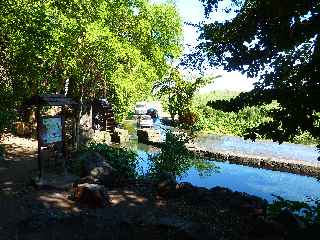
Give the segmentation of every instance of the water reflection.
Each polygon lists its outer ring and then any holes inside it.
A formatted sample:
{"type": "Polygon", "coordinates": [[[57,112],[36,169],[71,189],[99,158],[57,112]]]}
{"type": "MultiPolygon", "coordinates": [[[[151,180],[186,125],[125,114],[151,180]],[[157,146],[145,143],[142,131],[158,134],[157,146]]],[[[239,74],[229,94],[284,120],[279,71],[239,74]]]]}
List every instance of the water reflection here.
{"type": "MultiPolygon", "coordinates": [[[[190,166],[182,177],[177,179],[180,182],[186,181],[191,183],[196,186],[211,188],[217,186],[227,187],[235,191],[245,192],[251,194],[264,198],[270,202],[274,199],[273,195],[278,195],[288,200],[297,201],[306,201],[308,196],[314,199],[320,198],[320,182],[314,178],[283,172],[255,168],[227,163],[214,162],[219,169],[218,172],[210,169],[208,171],[200,166],[190,166]]],[[[314,147],[296,144],[291,144],[285,143],[281,145],[268,141],[260,141],[254,142],[237,137],[208,135],[201,135],[196,140],[197,143],[211,150],[225,151],[243,155],[243,154],[259,156],[280,158],[294,160],[303,160],[311,162],[315,162],[319,154],[314,147]]],[[[151,164],[148,157],[150,155],[158,154],[160,150],[154,147],[142,144],[138,144],[136,140],[126,145],[137,151],[139,158],[139,166],[138,170],[141,175],[147,174],[151,164]]],[[[128,121],[126,126],[132,139],[136,139],[136,128],[135,121],[128,121]]],[[[164,128],[160,121],[155,121],[155,128],[164,132],[164,128]]]]}
{"type": "Polygon", "coordinates": [[[273,195],[281,196],[285,199],[295,201],[307,201],[309,196],[314,199],[320,198],[320,182],[314,178],[283,172],[260,169],[240,165],[218,162],[214,162],[220,169],[219,173],[204,177],[200,176],[197,170],[194,168],[189,169],[186,175],[178,180],[189,182],[196,186],[211,188],[215,186],[221,186],[229,188],[235,191],[244,192],[261,197],[269,201],[274,199],[273,195]]]}
{"type": "MultiPolygon", "coordinates": [[[[295,144],[287,143],[279,144],[271,141],[265,140],[257,140],[255,143],[250,140],[245,140],[241,137],[229,136],[222,136],[210,134],[199,134],[194,140],[195,144],[210,151],[217,152],[222,152],[231,153],[242,156],[245,155],[249,157],[255,157],[270,158],[290,160],[298,160],[308,162],[313,164],[311,165],[318,165],[320,168],[320,163],[317,159],[319,155],[319,153],[315,147],[301,144],[295,144]]],[[[136,123],[134,120],[124,121],[124,127],[129,130],[129,133],[132,139],[136,139],[136,123]]],[[[164,140],[165,132],[166,129],[174,129],[168,126],[163,125],[158,118],[154,123],[154,129],[161,131],[162,140],[164,140]]]]}
{"type": "MultiPolygon", "coordinates": [[[[271,202],[274,198],[273,195],[280,196],[288,200],[297,201],[307,201],[309,196],[314,199],[320,198],[320,182],[315,178],[277,171],[268,170],[233,164],[222,162],[211,161],[209,163],[213,163],[218,167],[218,171],[211,169],[207,172],[200,168],[197,169],[197,166],[191,166],[181,177],[176,179],[180,182],[189,182],[196,186],[210,188],[217,186],[226,187],[234,191],[244,192],[261,197],[271,202]]],[[[139,156],[139,174],[145,174],[148,172],[150,165],[148,154],[157,154],[159,150],[155,148],[142,144],[138,144],[134,146],[139,156]]]]}

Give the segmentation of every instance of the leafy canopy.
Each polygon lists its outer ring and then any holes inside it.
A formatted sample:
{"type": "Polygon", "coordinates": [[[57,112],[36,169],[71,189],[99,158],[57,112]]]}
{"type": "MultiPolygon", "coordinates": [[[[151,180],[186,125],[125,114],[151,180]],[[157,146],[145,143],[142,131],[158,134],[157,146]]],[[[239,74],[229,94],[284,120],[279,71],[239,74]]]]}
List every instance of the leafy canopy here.
{"type": "Polygon", "coordinates": [[[1,84],[1,97],[8,96],[15,102],[21,101],[25,98],[37,93],[45,93],[64,92],[68,84],[68,95],[79,99],[81,95],[88,99],[106,97],[113,103],[118,119],[122,118],[135,102],[149,94],[153,82],[163,76],[168,69],[167,58],[177,58],[181,55],[182,23],[174,4],[152,4],[147,0],[89,0],[85,1],[73,0],[60,1],[56,0],[9,0],[0,2],[0,70],[1,84]]]}
{"type": "MultiPolygon", "coordinates": [[[[269,114],[273,119],[251,129],[247,136],[254,139],[260,134],[280,142],[290,140],[300,132],[308,131],[315,137],[319,139],[320,135],[320,103],[319,99],[320,93],[320,35],[320,2],[316,0],[231,0],[226,12],[234,11],[236,15],[232,20],[223,22],[205,23],[200,27],[201,33],[198,52],[194,54],[191,63],[202,63],[203,58],[198,56],[206,56],[210,64],[216,66],[222,66],[229,71],[237,70],[247,74],[247,76],[260,78],[251,92],[243,93],[229,101],[216,101],[209,103],[212,107],[229,111],[238,110],[248,106],[269,104],[274,100],[278,101],[279,107],[275,109],[270,109],[269,114]]],[[[205,6],[207,16],[214,14],[219,7],[220,0],[201,0],[205,6]]]]}
{"type": "Polygon", "coordinates": [[[180,121],[184,114],[191,113],[192,101],[195,94],[200,88],[205,86],[213,81],[220,76],[202,76],[195,79],[189,80],[184,79],[178,67],[171,69],[168,74],[162,79],[154,83],[153,88],[154,92],[159,96],[163,96],[167,97],[168,110],[173,120],[175,115],[178,115],[180,121]]]}

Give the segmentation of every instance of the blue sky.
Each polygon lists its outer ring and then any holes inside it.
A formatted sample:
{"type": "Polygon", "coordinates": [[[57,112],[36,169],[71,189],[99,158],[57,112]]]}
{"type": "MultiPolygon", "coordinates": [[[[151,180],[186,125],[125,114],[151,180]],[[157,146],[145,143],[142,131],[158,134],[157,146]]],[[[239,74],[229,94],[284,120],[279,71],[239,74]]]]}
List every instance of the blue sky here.
{"type": "MultiPolygon", "coordinates": [[[[223,75],[212,84],[208,86],[201,90],[201,92],[208,92],[214,90],[223,90],[246,91],[251,90],[253,86],[252,84],[257,80],[253,79],[250,79],[238,72],[228,72],[218,69],[213,68],[207,71],[206,74],[223,75]]],[[[205,19],[204,14],[204,10],[202,4],[199,0],[175,0],[176,5],[184,22],[198,23],[202,21],[223,21],[231,18],[235,15],[226,14],[223,12],[216,12],[212,13],[209,20],[205,19]]],[[[191,45],[191,48],[197,44],[197,39],[199,35],[197,31],[194,27],[184,24],[184,37],[185,53],[189,52],[187,45],[191,45]]],[[[151,0],[152,3],[166,2],[166,0],[151,0]]],[[[229,1],[227,0],[222,2],[222,5],[227,5],[229,1]]]]}

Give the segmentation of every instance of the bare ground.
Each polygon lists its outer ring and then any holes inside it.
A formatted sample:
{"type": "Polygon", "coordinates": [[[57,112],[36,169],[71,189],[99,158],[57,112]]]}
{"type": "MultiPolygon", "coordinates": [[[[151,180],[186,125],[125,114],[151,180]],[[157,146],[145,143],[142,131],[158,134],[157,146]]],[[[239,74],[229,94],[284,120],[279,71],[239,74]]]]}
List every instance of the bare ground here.
{"type": "Polygon", "coordinates": [[[212,191],[196,188],[182,189],[178,195],[167,197],[159,197],[154,191],[150,184],[143,182],[130,183],[125,186],[107,189],[106,193],[109,203],[107,207],[99,209],[89,209],[78,205],[68,198],[69,192],[55,189],[36,189],[31,183],[30,178],[35,175],[37,167],[36,156],[37,141],[7,135],[0,143],[5,145],[6,153],[5,159],[0,162],[0,239],[28,240],[55,239],[182,239],[284,239],[283,229],[276,224],[265,222],[263,214],[259,207],[251,208],[251,205],[259,201],[225,189],[216,189],[212,191]]]}

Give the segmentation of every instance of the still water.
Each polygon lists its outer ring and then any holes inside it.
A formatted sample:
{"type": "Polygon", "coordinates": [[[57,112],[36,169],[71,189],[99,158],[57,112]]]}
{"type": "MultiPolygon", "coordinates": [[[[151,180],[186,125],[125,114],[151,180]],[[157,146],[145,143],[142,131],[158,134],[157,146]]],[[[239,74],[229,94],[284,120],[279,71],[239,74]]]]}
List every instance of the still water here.
{"type": "MultiPolygon", "coordinates": [[[[313,199],[320,199],[320,181],[315,178],[285,172],[275,171],[233,164],[226,162],[219,162],[213,161],[218,168],[218,172],[212,172],[211,174],[203,176],[195,167],[191,167],[182,177],[177,179],[178,182],[189,182],[196,186],[211,188],[217,186],[225,187],[235,191],[244,192],[264,198],[270,202],[274,199],[274,195],[283,197],[285,199],[295,201],[307,201],[309,197],[313,199]]],[[[260,141],[254,142],[237,137],[207,135],[203,135],[196,138],[196,143],[212,151],[216,150],[256,156],[267,156],[271,158],[278,158],[294,160],[301,160],[318,164],[317,158],[319,154],[314,147],[302,145],[285,143],[281,145],[268,141],[260,141]]],[[[139,158],[139,164],[138,171],[142,174],[146,174],[151,163],[148,159],[148,154],[155,154],[160,150],[134,141],[128,146],[137,151],[139,158]]],[[[135,125],[131,122],[127,122],[127,128],[133,139],[137,139],[135,135],[136,131],[135,125]]],[[[160,122],[156,122],[155,127],[158,129],[164,129],[160,122]]]]}
{"type": "MultiPolygon", "coordinates": [[[[245,166],[233,164],[226,162],[219,162],[213,161],[218,168],[218,171],[213,171],[208,175],[204,175],[194,167],[191,167],[181,178],[177,178],[177,182],[189,182],[196,186],[210,188],[217,186],[225,187],[234,191],[245,192],[249,194],[255,195],[265,199],[270,202],[275,199],[273,195],[280,196],[287,200],[298,201],[307,201],[309,197],[313,199],[320,199],[320,181],[315,178],[289,173],[245,166]]],[[[148,154],[155,154],[158,150],[152,147],[142,144],[136,144],[133,148],[137,151],[139,158],[139,165],[138,170],[141,175],[147,173],[150,163],[148,159],[148,154]]]]}

